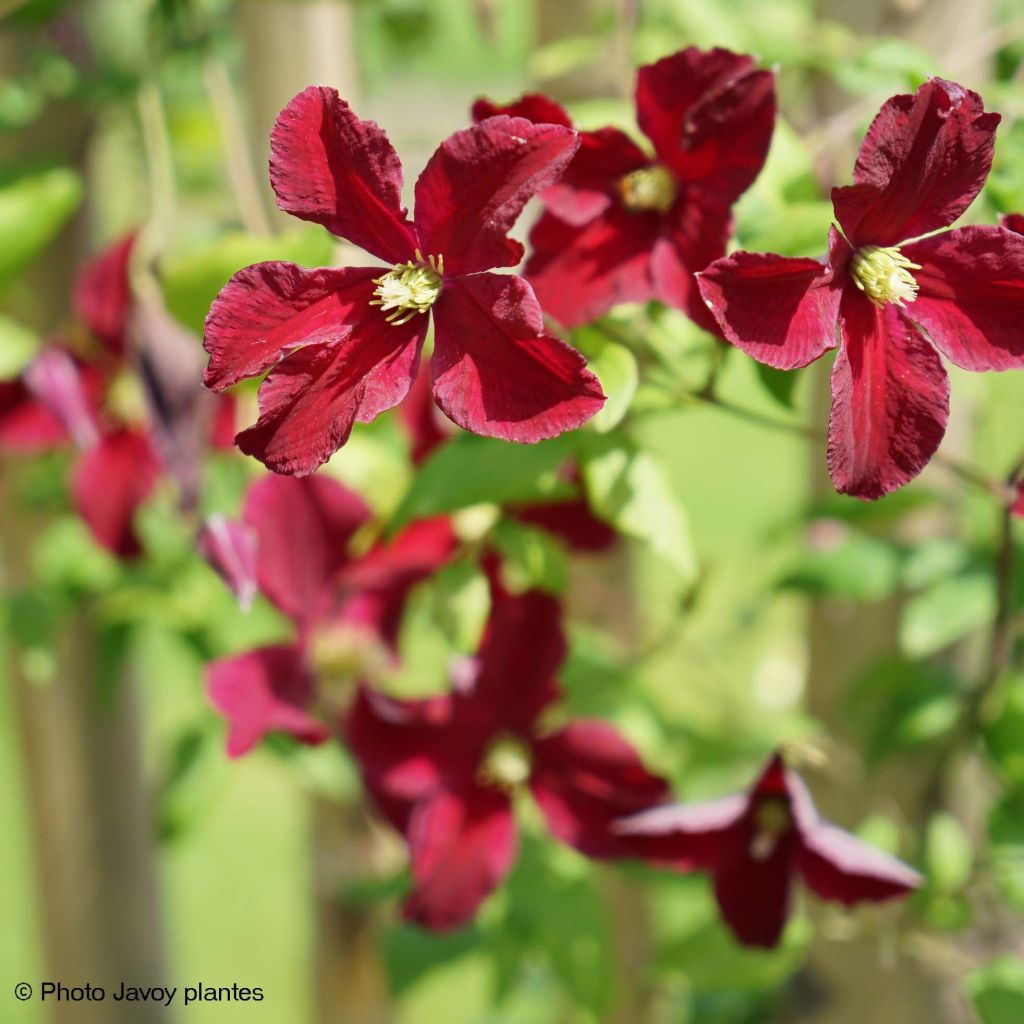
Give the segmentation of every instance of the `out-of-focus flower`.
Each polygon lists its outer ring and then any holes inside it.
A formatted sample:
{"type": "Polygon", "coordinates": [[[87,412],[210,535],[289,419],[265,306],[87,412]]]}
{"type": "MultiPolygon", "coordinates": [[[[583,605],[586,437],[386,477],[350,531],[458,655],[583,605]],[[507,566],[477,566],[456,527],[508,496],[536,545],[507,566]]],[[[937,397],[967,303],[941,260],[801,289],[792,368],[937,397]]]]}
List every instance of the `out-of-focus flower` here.
{"type": "MultiPolygon", "coordinates": [[[[541,194],[547,210],[529,235],[533,251],[525,271],[545,312],[570,328],[596,318],[618,303],[657,300],[683,310],[705,328],[717,330],[696,289],[694,274],[724,254],[732,226],[731,208],[763,167],[773,131],[776,105],[773,73],[755,68],[754,58],[721,49],[706,51],[689,48],[639,69],[636,86],[637,120],[654,149],[653,157],[623,132],[611,127],[580,133],[581,146],[561,179],[541,194]]],[[[572,126],[568,114],[553,100],[533,93],[505,107],[480,99],[472,110],[477,121],[499,114],[522,116],[536,122],[572,126]]]]}
{"type": "Polygon", "coordinates": [[[882,901],[906,895],[921,884],[921,878],[912,869],[820,817],[801,778],[774,755],[750,792],[704,803],[671,805],[646,811],[616,824],[615,830],[633,855],[656,862],[702,868],[712,872],[715,895],[723,917],[741,944],[771,948],[778,943],[790,911],[792,881],[798,877],[819,897],[849,906],[864,901],[882,901]]]}
{"type": "Polygon", "coordinates": [[[530,197],[557,179],[577,147],[575,132],[506,116],[455,134],[440,145],[417,181],[415,225],[401,203],[402,168],[386,135],[374,122],[359,120],[333,89],[312,86],[294,98],[278,117],[271,138],[271,180],[282,210],[325,227],[387,262],[385,267],[306,270],[281,261],[258,264],[236,273],[215,301],[206,322],[207,385],[217,391],[270,370],[260,389],[260,419],[236,438],[239,447],[279,473],[307,475],[345,443],[355,421],[368,422],[405,398],[417,373],[430,313],[434,321],[433,398],[451,420],[472,432],[519,442],[536,442],[579,426],[599,410],[605,398],[579,352],[544,332],[542,313],[530,287],[521,277],[488,271],[517,264],[524,250],[506,234],[530,197]]]}
{"type": "Polygon", "coordinates": [[[609,828],[611,820],[664,801],[668,788],[663,779],[646,771],[634,749],[611,725],[583,718],[554,731],[543,728],[540,716],[560,698],[556,675],[566,652],[559,607],[556,599],[535,589],[516,596],[505,591],[491,565],[492,608],[478,655],[454,671],[452,693],[423,700],[396,700],[363,686],[345,721],[343,736],[361,766],[366,787],[384,816],[408,841],[415,887],[405,903],[405,917],[439,931],[460,926],[471,920],[481,902],[502,880],[514,862],[517,846],[512,794],[521,786],[529,787],[556,838],[595,858],[621,854],[624,844],[609,828]]]}
{"type": "Polygon", "coordinates": [[[832,373],[832,408],[829,422],[828,467],[837,491],[873,500],[903,485],[921,471],[941,443],[948,419],[949,382],[939,354],[965,369],[979,371],[1024,368],[1024,238],[1004,228],[971,226],[939,233],[966,210],[983,186],[991,166],[998,114],[984,112],[980,96],[951,82],[932,78],[913,95],[895,96],[885,103],[864,138],[854,169],[854,185],[832,189],[832,199],[839,230],[832,228],[826,260],[738,252],[713,264],[700,276],[700,290],[728,340],[762,363],[781,369],[801,368],[839,345],[832,373]]]}

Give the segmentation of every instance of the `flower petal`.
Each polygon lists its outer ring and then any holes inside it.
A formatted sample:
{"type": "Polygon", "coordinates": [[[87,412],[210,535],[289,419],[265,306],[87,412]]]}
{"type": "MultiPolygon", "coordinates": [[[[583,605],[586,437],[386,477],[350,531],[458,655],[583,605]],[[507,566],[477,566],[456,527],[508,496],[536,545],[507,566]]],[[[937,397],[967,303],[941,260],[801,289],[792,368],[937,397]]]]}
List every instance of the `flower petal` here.
{"type": "Polygon", "coordinates": [[[69,352],[54,345],[45,348],[22,373],[26,389],[62,424],[64,429],[79,448],[88,449],[99,441],[99,427],[96,410],[99,396],[105,385],[95,368],[82,366],[69,352]]]}
{"type": "Polygon", "coordinates": [[[416,809],[409,825],[409,842],[415,888],[406,901],[402,912],[407,919],[436,932],[464,926],[472,919],[483,900],[500,884],[513,865],[517,851],[517,836],[515,822],[508,797],[497,791],[473,785],[460,791],[442,792],[416,809]]]}
{"type": "Polygon", "coordinates": [[[543,214],[530,233],[532,253],[526,265],[525,273],[544,311],[567,328],[579,326],[599,317],[619,303],[651,301],[657,294],[651,271],[651,254],[661,234],[662,217],[654,212],[630,213],[616,203],[582,226],[575,226],[550,213],[543,214]]]}
{"type": "Polygon", "coordinates": [[[410,442],[410,459],[417,467],[437,448],[442,445],[454,435],[452,425],[441,413],[433,398],[433,386],[429,372],[420,371],[406,398],[401,404],[398,411],[400,421],[408,433],[410,442]]]}
{"type": "Polygon", "coordinates": [[[621,839],[629,856],[675,866],[712,868],[718,861],[723,844],[747,811],[748,801],[744,794],[734,794],[724,798],[708,801],[665,805],[622,818],[613,824],[612,829],[621,839]]]}
{"type": "Polygon", "coordinates": [[[374,307],[368,307],[374,292],[373,278],[384,272],[381,268],[356,268],[307,270],[286,262],[267,262],[246,267],[231,278],[214,301],[205,322],[204,347],[210,356],[204,383],[217,392],[245,378],[261,374],[291,352],[303,346],[343,341],[367,318],[380,316],[374,307]]]}
{"type": "Polygon", "coordinates": [[[42,452],[66,442],[68,437],[64,424],[54,415],[47,405],[36,398],[21,379],[0,381],[0,450],[26,454],[42,452]]]}
{"type": "Polygon", "coordinates": [[[636,101],[639,126],[651,140],[660,161],[683,182],[696,185],[724,205],[729,205],[753,182],[764,163],[772,135],[776,110],[774,74],[754,69],[754,58],[718,48],[706,52],[690,47],[640,69],[637,76],[636,101]]]}
{"type": "Polygon", "coordinates": [[[497,267],[515,266],[522,258],[523,246],[506,235],[530,197],[558,179],[580,144],[574,131],[558,125],[532,123],[524,118],[493,117],[447,138],[435,152],[416,183],[416,228],[423,255],[443,256],[447,275],[468,274],[497,267]]]}
{"type": "Polygon", "coordinates": [[[302,742],[312,745],[324,742],[329,736],[329,731],[306,711],[314,695],[315,683],[304,663],[302,650],[293,644],[265,647],[215,661],[206,668],[207,691],[212,703],[228,720],[227,750],[229,757],[236,758],[248,752],[269,733],[278,731],[290,734],[302,742]]]}
{"type": "Polygon", "coordinates": [[[133,247],[137,236],[132,232],[110,246],[83,267],[75,277],[72,302],[75,314],[82,320],[96,339],[117,357],[123,355],[126,344],[128,321],[132,305],[132,295],[129,276],[129,264],[133,247]]]}
{"type": "Polygon", "coordinates": [[[917,873],[897,859],[865,843],[837,826],[822,822],[802,835],[801,848],[797,856],[798,867],[807,885],[820,897],[849,906],[862,901],[881,901],[907,894],[920,886],[923,880],[917,873]]]}
{"type": "Polygon", "coordinates": [[[73,501],[78,513],[86,523],[97,542],[123,559],[131,559],[141,554],[142,548],[133,525],[134,514],[154,488],[160,469],[156,455],[146,435],[128,428],[122,428],[104,436],[80,456],[73,469],[70,486],[73,501]]]}
{"type": "Polygon", "coordinates": [[[202,526],[196,540],[197,551],[222,579],[237,599],[242,610],[248,610],[254,601],[257,591],[257,534],[251,526],[230,520],[222,515],[216,514],[209,517],[202,526]]]}
{"type": "Polygon", "coordinates": [[[832,196],[836,216],[848,239],[856,246],[867,244],[888,246],[949,226],[968,208],[980,191],[991,168],[998,114],[984,112],[982,97],[956,84],[934,77],[923,84],[914,95],[894,96],[883,105],[864,138],[854,169],[854,186],[833,189],[832,196]]]}
{"type": "Polygon", "coordinates": [[[906,312],[908,317],[926,330],[933,344],[955,365],[974,371],[1017,369],[1024,367],[1024,236],[997,227],[967,227],[935,235],[903,248],[905,256],[922,267],[913,273],[921,291],[906,312]]]}
{"type": "Polygon", "coordinates": [[[614,528],[604,521],[596,517],[585,498],[581,497],[575,499],[508,508],[508,514],[526,524],[540,528],[559,539],[573,552],[595,553],[607,551],[617,543],[618,535],[614,528]]]}
{"type": "Polygon", "coordinates": [[[605,400],[597,379],[585,367],[585,359],[574,349],[555,337],[544,334],[541,310],[528,283],[513,275],[481,274],[449,282],[435,305],[435,348],[432,359],[435,399],[448,417],[463,428],[477,434],[529,444],[579,427],[599,411],[605,400]]]}
{"type": "Polygon", "coordinates": [[[339,574],[349,560],[348,546],[353,534],[370,518],[370,511],[361,498],[330,477],[321,475],[297,479],[268,474],[249,487],[243,513],[243,523],[255,533],[257,553],[256,571],[259,588],[277,608],[297,622],[308,624],[325,614],[331,607],[339,574]]]}
{"type": "Polygon", "coordinates": [[[1006,229],[1020,234],[1024,234],[1024,214],[1016,213],[1003,215],[1000,219],[1000,226],[1006,229]]]}
{"type": "Polygon", "coordinates": [[[271,134],[270,178],[281,209],[302,219],[315,222],[393,265],[411,259],[416,246],[414,232],[401,202],[402,166],[385,132],[373,121],[359,119],[333,88],[312,85],[292,99],[278,117],[271,134]]]}
{"type": "Polygon", "coordinates": [[[868,500],[876,499],[908,482],[923,469],[942,441],[948,419],[949,381],[938,354],[911,323],[891,303],[881,310],[853,288],[847,288],[841,307],[844,341],[832,370],[832,405],[829,421],[828,460],[829,472],[837,491],[868,500]]]}
{"type": "Polygon", "coordinates": [[[554,124],[569,128],[573,127],[571,118],[562,106],[552,99],[540,93],[528,93],[507,104],[501,105],[483,97],[477,99],[472,106],[471,114],[474,122],[478,122],[490,117],[504,115],[524,118],[536,124],[554,124]]]}
{"type": "Polygon", "coordinates": [[[629,842],[611,828],[613,820],[650,808],[668,797],[668,784],[664,779],[647,771],[634,747],[611,726],[599,720],[577,720],[558,732],[534,742],[531,788],[552,832],[558,839],[591,857],[629,856],[629,842]]]}
{"type": "MultiPolygon", "coordinates": [[[[786,258],[769,254],[737,252],[712,264],[699,277],[700,292],[727,339],[759,362],[780,369],[793,369],[807,365],[837,345],[839,312],[842,288],[831,267],[809,258],[786,258]]],[[[833,229],[833,250],[846,246],[833,229]]]]}

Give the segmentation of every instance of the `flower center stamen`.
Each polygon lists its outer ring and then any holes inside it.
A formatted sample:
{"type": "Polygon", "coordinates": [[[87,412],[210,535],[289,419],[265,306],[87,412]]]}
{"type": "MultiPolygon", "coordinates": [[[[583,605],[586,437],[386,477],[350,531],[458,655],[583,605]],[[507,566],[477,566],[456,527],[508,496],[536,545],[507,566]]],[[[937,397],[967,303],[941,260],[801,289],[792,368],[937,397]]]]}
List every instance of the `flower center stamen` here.
{"type": "Polygon", "coordinates": [[[486,751],[479,770],[479,778],[481,782],[508,792],[517,788],[528,780],[531,770],[531,760],[529,747],[524,741],[517,737],[505,734],[497,738],[486,751]]]}
{"type": "Polygon", "coordinates": [[[865,246],[854,254],[851,266],[855,284],[875,305],[882,306],[890,302],[902,308],[906,302],[912,302],[916,299],[919,286],[910,271],[921,269],[920,265],[913,263],[903,255],[898,247],[865,246]]]}
{"type": "Polygon", "coordinates": [[[671,208],[677,198],[678,192],[675,180],[669,171],[659,164],[630,172],[619,179],[618,185],[623,204],[629,210],[635,212],[654,211],[665,213],[671,208]]]}
{"type": "Polygon", "coordinates": [[[760,799],[754,810],[754,836],[750,845],[750,854],[755,860],[762,861],[771,857],[779,841],[794,826],[787,799],[773,796],[760,799]]]}
{"type": "Polygon", "coordinates": [[[427,312],[440,295],[443,287],[443,256],[430,256],[425,259],[418,248],[415,252],[415,261],[397,264],[393,269],[374,281],[377,286],[370,304],[390,313],[385,319],[395,326],[406,323],[418,314],[427,312]]]}

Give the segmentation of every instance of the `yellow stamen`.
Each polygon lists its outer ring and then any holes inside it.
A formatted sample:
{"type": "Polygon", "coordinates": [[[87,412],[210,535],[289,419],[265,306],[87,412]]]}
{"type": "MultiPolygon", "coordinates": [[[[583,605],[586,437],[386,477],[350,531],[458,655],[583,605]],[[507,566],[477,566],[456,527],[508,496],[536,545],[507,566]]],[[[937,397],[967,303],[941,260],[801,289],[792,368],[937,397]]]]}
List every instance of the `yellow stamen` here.
{"type": "Polygon", "coordinates": [[[506,734],[498,737],[486,752],[482,761],[479,776],[481,782],[506,791],[514,790],[528,780],[531,769],[531,761],[529,747],[520,738],[506,734]]]}
{"type": "Polygon", "coordinates": [[[866,246],[854,253],[851,266],[855,284],[875,305],[882,306],[890,302],[902,308],[906,302],[914,302],[918,293],[918,285],[910,271],[922,269],[903,255],[898,247],[886,247],[866,246]]]}
{"type": "Polygon", "coordinates": [[[428,311],[439,296],[443,287],[443,256],[430,256],[425,259],[417,248],[414,262],[399,263],[390,271],[374,281],[377,286],[374,293],[376,297],[370,304],[381,307],[382,311],[391,311],[385,320],[396,326],[407,322],[417,315],[428,311]]]}
{"type": "Polygon", "coordinates": [[[771,796],[760,799],[754,809],[754,827],[755,833],[750,845],[750,855],[756,860],[765,860],[771,857],[780,839],[792,826],[792,818],[787,800],[783,797],[771,796]]]}
{"type": "Polygon", "coordinates": [[[665,213],[672,207],[679,193],[675,180],[669,171],[660,165],[654,165],[628,173],[619,180],[619,189],[624,207],[634,212],[653,211],[665,213]]]}

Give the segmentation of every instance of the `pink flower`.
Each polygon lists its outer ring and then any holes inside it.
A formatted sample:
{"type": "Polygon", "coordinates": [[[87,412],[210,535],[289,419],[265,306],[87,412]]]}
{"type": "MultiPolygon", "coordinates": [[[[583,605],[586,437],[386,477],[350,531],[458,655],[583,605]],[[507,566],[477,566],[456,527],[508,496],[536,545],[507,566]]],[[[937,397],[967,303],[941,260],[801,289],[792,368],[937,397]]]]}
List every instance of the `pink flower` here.
{"type": "Polygon", "coordinates": [[[477,657],[455,671],[453,692],[425,700],[395,700],[363,686],[347,717],[343,735],[361,768],[366,787],[384,816],[404,835],[410,850],[414,887],[405,905],[405,917],[435,930],[454,928],[469,922],[484,898],[502,881],[515,860],[517,844],[511,792],[521,784],[529,787],[555,837],[594,858],[620,854],[623,844],[609,829],[611,820],[663,801],[668,790],[665,781],[645,770],[634,748],[610,726],[597,720],[578,720],[551,731],[541,725],[542,714],[560,698],[555,676],[566,652],[557,600],[537,590],[513,596],[503,589],[492,570],[492,611],[477,657]]]}
{"type": "Polygon", "coordinates": [[[268,474],[249,487],[240,524],[218,518],[208,521],[199,538],[200,551],[241,599],[257,590],[295,624],[296,641],[251,650],[213,662],[206,671],[209,698],[228,720],[228,755],[235,758],[247,752],[271,731],[284,731],[307,743],[324,742],[329,732],[311,713],[318,694],[318,671],[325,661],[345,661],[365,636],[393,645],[409,588],[439,568],[454,552],[455,538],[445,518],[415,522],[389,542],[380,542],[359,558],[352,555],[352,539],[370,520],[370,511],[360,497],[325,475],[296,480],[268,474]]]}
{"type": "MultiPolygon", "coordinates": [[[[758,175],[768,151],[775,118],[774,75],[755,69],[754,59],[722,49],[706,51],[689,48],[639,69],[636,86],[637,120],[654,149],[653,157],[615,127],[580,133],[581,146],[560,181],[541,193],[547,210],[529,235],[533,251],[525,272],[545,311],[569,328],[597,318],[618,303],[656,300],[683,310],[708,330],[717,330],[696,290],[694,274],[725,253],[732,226],[731,207],[758,175]]],[[[572,127],[568,114],[546,96],[528,95],[504,108],[480,99],[472,110],[477,120],[501,113],[572,127]]]]}
{"type": "Polygon", "coordinates": [[[957,220],[981,190],[991,166],[998,115],[984,112],[981,97],[953,83],[931,78],[913,95],[895,96],[885,103],[866,135],[854,168],[854,185],[832,190],[833,207],[841,230],[832,229],[826,261],[739,252],[716,262],[700,276],[700,290],[728,340],[762,363],[781,369],[800,368],[839,346],[832,374],[832,407],[829,424],[828,466],[837,491],[873,500],[903,485],[921,471],[941,443],[948,417],[949,382],[939,353],[966,370],[1024,368],[1024,238],[1002,228],[974,226],[933,234],[957,220]]]}
{"type": "Polygon", "coordinates": [[[279,473],[307,475],[345,443],[355,421],[367,422],[403,401],[416,375],[431,311],[434,323],[433,398],[451,420],[474,433],[531,443],[580,426],[602,407],[604,395],[578,352],[545,332],[541,311],[531,289],[521,277],[487,271],[517,265],[524,250],[506,234],[530,196],[557,179],[578,145],[574,132],[558,125],[536,125],[520,118],[498,118],[452,136],[438,148],[415,184],[416,223],[409,221],[401,203],[402,167],[384,132],[373,122],[359,120],[333,89],[312,86],[294,98],[280,115],[271,135],[271,180],[282,210],[320,224],[388,263],[383,267],[307,270],[282,262],[259,263],[235,274],[215,301],[206,322],[207,385],[216,391],[270,370],[260,390],[260,418],[236,437],[239,447],[279,473]]]}
{"type": "Polygon", "coordinates": [[[720,912],[738,940],[745,945],[772,947],[778,943],[789,914],[793,879],[800,877],[819,897],[849,906],[862,901],[882,901],[908,894],[921,884],[921,877],[907,866],[821,819],[802,780],[775,754],[750,792],[705,803],[672,805],[649,810],[618,823],[616,829],[632,854],[655,862],[699,867],[711,872],[720,912]]]}

